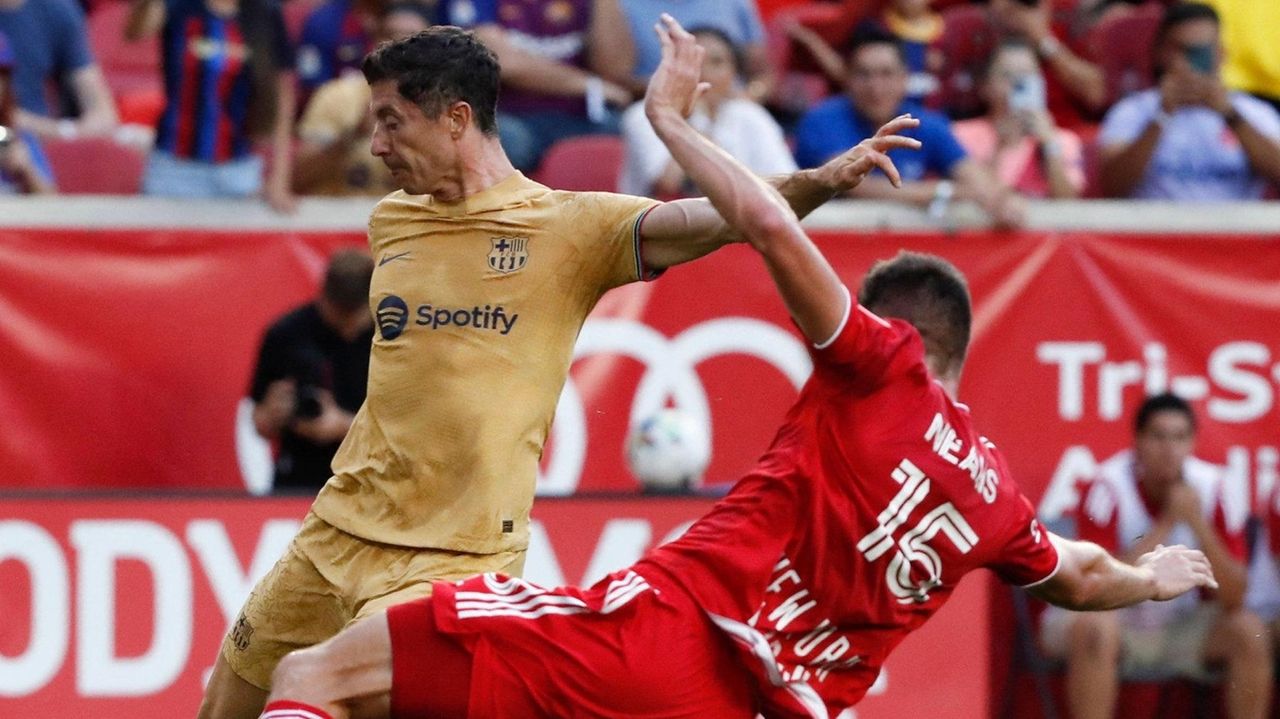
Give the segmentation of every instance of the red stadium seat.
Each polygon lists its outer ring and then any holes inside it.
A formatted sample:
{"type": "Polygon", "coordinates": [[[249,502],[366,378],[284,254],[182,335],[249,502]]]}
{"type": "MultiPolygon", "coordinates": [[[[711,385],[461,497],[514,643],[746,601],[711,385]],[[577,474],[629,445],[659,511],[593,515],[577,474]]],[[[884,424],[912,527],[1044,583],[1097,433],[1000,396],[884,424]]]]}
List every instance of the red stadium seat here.
{"type": "Polygon", "coordinates": [[[960,118],[976,116],[982,112],[983,107],[978,88],[983,68],[998,42],[998,35],[988,16],[986,7],[977,5],[954,5],[943,12],[944,30],[936,44],[945,60],[940,75],[939,104],[953,117],[960,118]]]}
{"type": "Polygon", "coordinates": [[[131,92],[153,90],[161,87],[160,67],[161,55],[158,37],[153,37],[134,43],[124,41],[124,31],[130,8],[130,2],[112,2],[100,5],[87,19],[88,34],[97,60],[105,75],[108,85],[117,97],[131,92]]]}
{"type": "Polygon", "coordinates": [[[59,191],[64,193],[85,194],[131,195],[139,193],[146,157],[144,152],[134,147],[118,144],[112,138],[101,137],[45,141],[42,146],[49,160],[59,191]]]}
{"type": "Polygon", "coordinates": [[[622,167],[624,148],[621,138],[611,135],[586,135],[563,139],[555,143],[546,153],[539,168],[534,174],[534,179],[554,189],[578,191],[616,191],[618,178],[622,167]]]}
{"type": "Polygon", "coordinates": [[[1154,79],[1152,55],[1155,36],[1164,8],[1159,2],[1149,2],[1136,8],[1112,11],[1090,30],[1085,38],[1086,53],[1100,64],[1106,76],[1109,105],[1126,95],[1150,86],[1154,79]]]}

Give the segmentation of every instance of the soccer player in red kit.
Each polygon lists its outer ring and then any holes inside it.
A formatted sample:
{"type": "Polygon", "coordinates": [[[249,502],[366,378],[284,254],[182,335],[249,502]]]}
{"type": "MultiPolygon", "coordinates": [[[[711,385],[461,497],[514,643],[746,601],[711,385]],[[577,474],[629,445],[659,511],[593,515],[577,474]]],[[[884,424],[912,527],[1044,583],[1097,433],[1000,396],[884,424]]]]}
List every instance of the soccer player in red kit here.
{"type": "MultiPolygon", "coordinates": [[[[970,302],[960,273],[941,259],[909,253],[871,269],[857,304],[777,194],[691,128],[684,119],[696,98],[701,52],[693,38],[666,16],[659,30],[665,52],[646,99],[646,114],[674,157],[723,215],[762,256],[796,324],[810,343],[815,369],[766,454],[754,470],[687,533],[592,587],[548,589],[496,573],[434,586],[434,594],[357,623],[326,643],[287,656],[276,671],[265,719],[365,716],[448,717],[833,717],[863,697],[893,647],[943,605],[963,575],[983,566],[1055,604],[1083,611],[1172,598],[1195,587],[1216,586],[1204,555],[1182,547],[1159,548],[1127,566],[1095,545],[1056,538],[1036,523],[1032,506],[1016,487],[994,445],[978,433],[966,407],[953,400],[969,338],[970,302]]],[[[900,117],[863,144],[865,171],[877,166],[896,182],[897,172],[883,150],[919,144],[896,133],[915,124],[900,117]]]]}

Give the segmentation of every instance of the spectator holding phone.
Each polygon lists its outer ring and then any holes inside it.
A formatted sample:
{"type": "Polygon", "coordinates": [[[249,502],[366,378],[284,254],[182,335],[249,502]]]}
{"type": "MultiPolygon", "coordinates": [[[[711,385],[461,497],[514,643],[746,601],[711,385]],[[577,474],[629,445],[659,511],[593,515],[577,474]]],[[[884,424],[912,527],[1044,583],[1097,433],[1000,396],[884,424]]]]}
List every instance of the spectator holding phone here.
{"type": "Polygon", "coordinates": [[[269,327],[264,336],[250,390],[255,428],[264,438],[279,441],[273,491],[317,491],[331,475],[330,464],[366,395],[373,326],[367,301],[374,261],[362,250],[344,250],[332,255],[318,298],[287,313],[269,327]]]}
{"type": "Polygon", "coordinates": [[[1078,197],[1084,185],[1082,142],[1074,132],[1056,126],[1046,106],[1045,80],[1034,50],[1023,42],[1005,41],[993,52],[984,75],[982,93],[989,109],[985,116],[955,123],[952,128],[956,138],[974,160],[986,166],[1004,186],[1024,196],[1039,198],[1068,199],[1078,197]]]}
{"type": "MultiPolygon", "coordinates": [[[[1107,101],[1106,79],[1102,68],[1083,55],[1064,23],[1054,22],[1054,0],[990,0],[991,20],[1004,37],[1022,40],[1035,50],[1046,70],[1049,109],[1060,123],[1075,126],[1095,117],[1104,109],[1107,101]]],[[[1076,13],[1088,12],[1082,8],[1077,8],[1076,13]]]]}
{"type": "Polygon", "coordinates": [[[1101,146],[1101,181],[1104,192],[1113,197],[1211,201],[1261,199],[1268,183],[1280,184],[1280,114],[1264,101],[1227,88],[1219,75],[1221,52],[1218,15],[1210,6],[1201,3],[1181,2],[1168,7],[1158,30],[1154,49],[1158,86],[1123,99],[1106,116],[1099,138],[1101,146]]]}

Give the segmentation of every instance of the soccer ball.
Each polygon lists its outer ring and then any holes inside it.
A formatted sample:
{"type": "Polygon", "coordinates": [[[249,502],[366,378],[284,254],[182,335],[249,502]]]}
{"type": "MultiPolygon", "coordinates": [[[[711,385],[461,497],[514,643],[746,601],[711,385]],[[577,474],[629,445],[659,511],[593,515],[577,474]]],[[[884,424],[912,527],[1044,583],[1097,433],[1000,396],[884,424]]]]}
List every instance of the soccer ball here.
{"type": "Polygon", "coordinates": [[[633,425],[626,443],[627,466],[648,492],[665,493],[687,491],[699,485],[711,456],[711,443],[706,427],[678,409],[661,409],[633,425]]]}

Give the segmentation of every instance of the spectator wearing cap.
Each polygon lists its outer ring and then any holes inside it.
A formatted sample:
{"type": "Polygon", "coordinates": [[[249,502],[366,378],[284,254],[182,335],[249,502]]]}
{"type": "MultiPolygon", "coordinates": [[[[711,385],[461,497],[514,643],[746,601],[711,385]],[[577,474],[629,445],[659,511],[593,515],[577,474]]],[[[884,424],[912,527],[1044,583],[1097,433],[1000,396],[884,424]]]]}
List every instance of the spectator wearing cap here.
{"type": "Polygon", "coordinates": [[[1157,32],[1154,49],[1158,86],[1127,97],[1109,111],[1100,132],[1100,181],[1105,194],[1115,197],[1193,201],[1260,200],[1269,184],[1280,184],[1280,116],[1270,105],[1244,93],[1228,89],[1220,77],[1221,50],[1218,15],[1208,4],[1185,2],[1167,7],[1157,32]]]}

